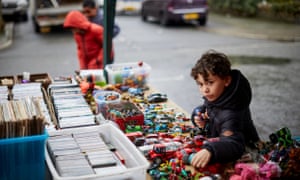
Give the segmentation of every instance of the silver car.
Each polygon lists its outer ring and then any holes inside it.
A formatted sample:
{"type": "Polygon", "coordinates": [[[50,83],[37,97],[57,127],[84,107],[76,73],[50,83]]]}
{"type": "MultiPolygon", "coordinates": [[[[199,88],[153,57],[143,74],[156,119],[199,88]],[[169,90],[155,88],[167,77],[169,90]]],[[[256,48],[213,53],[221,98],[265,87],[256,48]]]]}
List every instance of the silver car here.
{"type": "Polygon", "coordinates": [[[29,6],[27,0],[2,0],[2,15],[4,19],[4,20],[12,18],[12,20],[23,21],[27,21],[28,19],[28,15],[27,11],[29,6]]]}

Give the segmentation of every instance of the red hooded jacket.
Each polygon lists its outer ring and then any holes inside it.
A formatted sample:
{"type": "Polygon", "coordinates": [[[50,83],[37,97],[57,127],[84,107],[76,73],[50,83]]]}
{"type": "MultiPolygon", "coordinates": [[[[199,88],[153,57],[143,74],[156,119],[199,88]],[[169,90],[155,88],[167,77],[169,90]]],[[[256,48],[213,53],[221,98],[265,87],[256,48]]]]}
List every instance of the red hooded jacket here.
{"type": "Polygon", "coordinates": [[[79,61],[80,67],[80,69],[103,69],[103,39],[104,29],[100,26],[96,24],[92,23],[79,11],[73,11],[69,12],[65,19],[64,24],[64,28],[77,28],[81,30],[81,32],[78,32],[74,33],[74,38],[76,42],[77,46],[77,53],[79,61]]]}

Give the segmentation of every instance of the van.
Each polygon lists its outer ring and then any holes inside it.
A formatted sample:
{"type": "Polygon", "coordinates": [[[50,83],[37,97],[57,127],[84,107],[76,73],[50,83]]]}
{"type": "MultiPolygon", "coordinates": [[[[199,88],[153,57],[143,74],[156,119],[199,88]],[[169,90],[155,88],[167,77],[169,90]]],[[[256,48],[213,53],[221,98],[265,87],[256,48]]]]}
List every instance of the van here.
{"type": "Polygon", "coordinates": [[[32,16],[32,20],[35,32],[38,33],[43,32],[47,32],[51,30],[51,27],[58,26],[62,26],[64,22],[65,16],[72,10],[77,10],[81,11],[82,9],[82,0],[30,0],[30,13],[32,16]]]}
{"type": "Polygon", "coordinates": [[[160,24],[166,26],[173,22],[184,22],[188,23],[197,22],[198,24],[203,26],[206,25],[208,14],[208,5],[207,0],[145,0],[142,2],[141,13],[141,17],[143,21],[147,21],[149,17],[154,18],[160,22],[160,24]]]}

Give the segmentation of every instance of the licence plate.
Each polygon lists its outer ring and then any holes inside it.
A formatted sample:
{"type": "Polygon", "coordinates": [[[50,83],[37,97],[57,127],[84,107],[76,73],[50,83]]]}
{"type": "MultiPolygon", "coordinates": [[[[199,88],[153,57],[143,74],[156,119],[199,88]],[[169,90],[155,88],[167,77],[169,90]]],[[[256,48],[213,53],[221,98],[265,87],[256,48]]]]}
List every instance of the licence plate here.
{"type": "Polygon", "coordinates": [[[184,14],[183,17],[185,20],[194,20],[199,18],[199,15],[196,13],[192,13],[188,14],[184,14]]]}
{"type": "Polygon", "coordinates": [[[137,8],[130,6],[128,6],[123,9],[126,11],[135,11],[136,9],[137,8]]]}

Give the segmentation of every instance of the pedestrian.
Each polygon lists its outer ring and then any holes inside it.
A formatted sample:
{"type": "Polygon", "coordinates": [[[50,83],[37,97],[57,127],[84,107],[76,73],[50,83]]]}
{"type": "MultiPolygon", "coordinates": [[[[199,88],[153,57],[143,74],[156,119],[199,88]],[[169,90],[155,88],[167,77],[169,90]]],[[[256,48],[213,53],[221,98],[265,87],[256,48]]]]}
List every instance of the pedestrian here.
{"type": "Polygon", "coordinates": [[[72,29],[73,34],[75,41],[77,45],[77,54],[79,62],[80,69],[104,69],[103,60],[103,31],[104,33],[103,27],[93,23],[89,22],[87,18],[79,11],[73,10],[68,13],[65,19],[63,27],[72,29]]]}
{"type": "MultiPolygon", "coordinates": [[[[88,18],[90,22],[95,23],[103,27],[104,28],[103,10],[102,7],[98,7],[96,2],[94,1],[96,0],[84,0],[82,4],[83,10],[84,15],[88,18]]],[[[115,38],[120,32],[120,27],[115,23],[114,22],[113,31],[113,38],[115,38]]],[[[109,62],[106,63],[108,64],[112,64],[114,61],[114,57],[112,57],[109,62]]],[[[112,50],[113,52],[113,47],[112,50]]]]}
{"type": "Polygon", "coordinates": [[[208,139],[207,140],[202,147],[193,157],[191,163],[192,166],[201,168],[205,166],[209,163],[223,163],[232,162],[240,158],[245,151],[247,145],[258,142],[261,142],[251,117],[250,106],[252,95],[250,84],[244,75],[238,69],[231,69],[231,64],[228,58],[225,54],[213,50],[209,50],[197,61],[191,71],[191,75],[196,82],[203,97],[204,101],[203,105],[196,107],[192,114],[191,120],[194,125],[202,130],[208,139]]]}
{"type": "MultiPolygon", "coordinates": [[[[83,7],[83,12],[86,17],[92,22],[102,26],[103,28],[104,26],[103,11],[102,7],[97,8],[97,2],[96,4],[95,0],[84,0],[82,5],[83,7]]],[[[120,30],[120,28],[115,22],[113,29],[113,37],[115,37],[119,34],[120,30]]]]}

